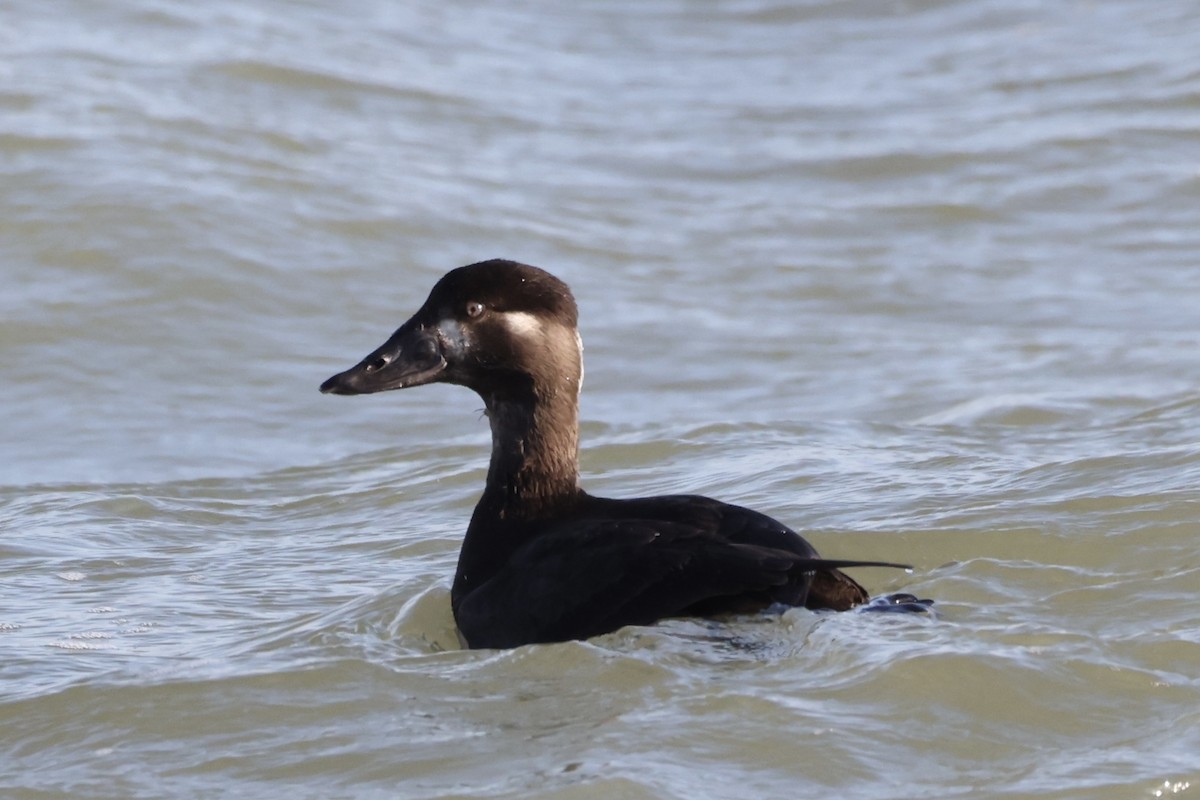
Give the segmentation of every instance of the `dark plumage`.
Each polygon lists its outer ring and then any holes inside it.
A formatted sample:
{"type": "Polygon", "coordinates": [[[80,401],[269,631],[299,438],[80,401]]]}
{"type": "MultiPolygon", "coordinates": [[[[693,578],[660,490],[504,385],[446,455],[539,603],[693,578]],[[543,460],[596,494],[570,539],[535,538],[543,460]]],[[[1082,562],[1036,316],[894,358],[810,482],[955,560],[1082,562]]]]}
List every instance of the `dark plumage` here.
{"type": "MultiPolygon", "coordinates": [[[[903,566],[883,562],[822,560],[811,545],[784,525],[758,512],[699,496],[669,496],[619,500],[589,496],[578,485],[578,396],[582,382],[582,354],[575,301],[565,283],[536,267],[494,259],[453,270],[437,282],[424,306],[380,347],[354,367],[325,381],[322,393],[361,394],[438,382],[466,385],[483,397],[494,438],[487,483],[464,538],[451,598],[458,627],[470,647],[502,647],[585,638],[633,624],[644,625],[672,616],[705,615],[760,609],[774,603],[842,611],[867,602],[867,592],[839,569],[852,566],[903,566]]],[[[923,602],[904,594],[896,603],[923,602]]]]}

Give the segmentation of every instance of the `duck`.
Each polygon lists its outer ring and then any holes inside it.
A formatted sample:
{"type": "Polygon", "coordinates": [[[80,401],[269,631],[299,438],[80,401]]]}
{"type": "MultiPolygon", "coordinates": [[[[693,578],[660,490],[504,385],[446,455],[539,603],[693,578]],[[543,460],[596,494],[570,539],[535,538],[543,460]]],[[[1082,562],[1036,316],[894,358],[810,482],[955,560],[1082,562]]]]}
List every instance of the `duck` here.
{"type": "Polygon", "coordinates": [[[861,607],[920,611],[931,603],[903,593],[870,601],[867,591],[842,570],[854,567],[912,568],[893,562],[822,558],[804,537],[766,514],[704,496],[687,494],[618,499],[590,495],[581,487],[579,467],[579,398],[585,374],[576,300],[567,284],[544,269],[504,259],[492,259],[453,269],[436,282],[423,306],[382,344],[355,365],[321,383],[321,393],[356,396],[444,382],[469,388],[482,398],[493,438],[485,486],[468,523],[451,589],[451,607],[460,636],[467,647],[498,649],[593,638],[629,626],[648,626],[673,617],[720,617],[784,606],[843,611],[861,607]]]}

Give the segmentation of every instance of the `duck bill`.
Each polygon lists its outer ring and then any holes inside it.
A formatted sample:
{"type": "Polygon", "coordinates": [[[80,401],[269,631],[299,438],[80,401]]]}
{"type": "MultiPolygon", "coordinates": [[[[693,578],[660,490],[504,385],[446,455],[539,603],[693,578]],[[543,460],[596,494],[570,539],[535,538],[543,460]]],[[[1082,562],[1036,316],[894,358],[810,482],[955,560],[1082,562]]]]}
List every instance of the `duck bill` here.
{"type": "Polygon", "coordinates": [[[414,319],[404,324],[382,345],[351,368],[329,378],[319,387],[322,394],[357,395],[418,386],[439,380],[448,367],[438,328],[423,326],[414,319]]]}

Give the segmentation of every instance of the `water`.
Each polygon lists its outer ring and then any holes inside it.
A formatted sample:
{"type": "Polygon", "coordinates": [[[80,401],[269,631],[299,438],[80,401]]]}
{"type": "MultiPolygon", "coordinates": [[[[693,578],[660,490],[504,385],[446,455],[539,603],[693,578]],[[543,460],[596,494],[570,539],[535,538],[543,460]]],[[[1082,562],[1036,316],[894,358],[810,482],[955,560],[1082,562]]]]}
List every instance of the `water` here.
{"type": "Polygon", "coordinates": [[[457,797],[566,798],[959,797],[1148,798],[1200,792],[1200,553],[1200,266],[1200,183],[1195,132],[1200,125],[1200,13],[1192,2],[811,2],[504,4],[113,3],[66,1],[0,7],[0,414],[0,783],[5,797],[457,797]],[[938,599],[938,619],[791,612],[719,625],[686,619],[574,643],[497,652],[460,650],[447,598],[460,536],[483,480],[488,438],[478,399],[450,386],[352,400],[319,396],[317,384],[375,347],[450,267],[498,255],[548,267],[576,289],[587,350],[582,467],[588,489],[615,496],[694,490],[763,509],[804,530],[826,555],[912,561],[914,575],[861,571],[872,592],[909,591],[938,599]]]}

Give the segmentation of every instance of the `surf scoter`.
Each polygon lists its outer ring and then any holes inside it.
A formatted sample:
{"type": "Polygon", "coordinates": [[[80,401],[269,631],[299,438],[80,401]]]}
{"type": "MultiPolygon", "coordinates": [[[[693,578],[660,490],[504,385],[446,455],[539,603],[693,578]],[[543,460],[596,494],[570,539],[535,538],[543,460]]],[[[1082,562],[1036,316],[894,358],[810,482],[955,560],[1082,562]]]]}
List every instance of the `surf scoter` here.
{"type": "MultiPolygon", "coordinates": [[[[750,611],[776,604],[843,611],[868,602],[868,593],[840,569],[855,566],[907,567],[886,562],[822,559],[804,538],[765,514],[700,496],[680,495],[621,500],[593,497],[578,486],[578,398],[584,377],[575,299],[565,283],[539,268],[505,260],[490,260],[454,269],[437,282],[425,304],[382,345],[355,366],[326,380],[320,387],[323,393],[355,395],[441,382],[466,386],[482,396],[491,427],[493,444],[486,484],[463,541],[451,595],[453,614],[467,645],[476,649],[588,638],[629,625],[649,625],[663,618],[750,611]]],[[[923,607],[912,595],[893,595],[882,605],[923,607]]]]}

